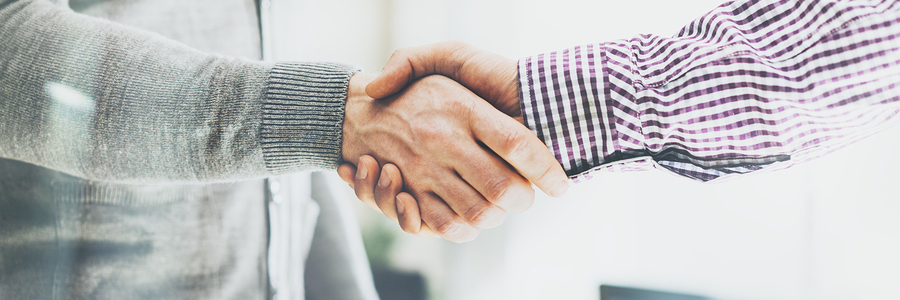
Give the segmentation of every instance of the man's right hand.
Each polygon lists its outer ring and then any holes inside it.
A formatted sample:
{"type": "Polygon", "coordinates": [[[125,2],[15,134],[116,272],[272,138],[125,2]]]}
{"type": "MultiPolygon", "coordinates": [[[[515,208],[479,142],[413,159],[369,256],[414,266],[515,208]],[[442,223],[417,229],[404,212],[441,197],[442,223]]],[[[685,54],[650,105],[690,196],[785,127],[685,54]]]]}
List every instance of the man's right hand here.
{"type": "MultiPolygon", "coordinates": [[[[491,53],[482,51],[462,42],[446,42],[430,45],[398,50],[394,53],[381,74],[366,87],[367,94],[375,99],[391,96],[419,78],[433,74],[445,75],[464,85],[486,100],[499,110],[522,123],[516,61],[491,53]]],[[[432,235],[432,230],[425,224],[420,224],[416,199],[399,190],[376,186],[375,181],[360,180],[351,176],[359,171],[354,165],[344,164],[338,170],[342,178],[353,186],[360,199],[370,199],[379,206],[381,211],[399,223],[406,232],[422,235],[432,235]],[[398,219],[392,217],[401,206],[407,214],[400,214],[398,219]]],[[[555,160],[546,160],[547,152],[533,152],[534,157],[523,157],[515,151],[511,153],[498,153],[512,165],[521,174],[551,196],[560,197],[568,188],[567,182],[558,178],[566,178],[563,170],[555,160]]],[[[388,177],[401,177],[398,168],[388,163],[384,164],[383,171],[372,158],[359,157],[359,165],[367,165],[362,171],[396,174],[388,177]]]]}
{"type": "MultiPolygon", "coordinates": [[[[492,104],[495,108],[522,123],[522,119],[516,61],[493,53],[484,51],[464,42],[450,41],[433,44],[396,50],[386,64],[381,73],[365,88],[368,95],[377,99],[392,95],[419,78],[435,74],[446,76],[458,82],[492,104]]],[[[535,183],[545,191],[552,195],[543,185],[535,183]]]]}
{"type": "MultiPolygon", "coordinates": [[[[516,61],[491,52],[487,52],[463,42],[453,41],[396,50],[385,66],[382,73],[366,86],[366,91],[369,96],[378,99],[392,95],[417,79],[435,74],[446,76],[460,83],[491,104],[497,109],[520,122],[523,123],[516,61]]],[[[544,162],[538,157],[520,157],[510,163],[525,177],[550,196],[560,197],[567,191],[568,185],[559,183],[557,177],[565,176],[563,170],[556,161],[549,165],[538,168],[517,168],[531,162],[544,162]],[[536,169],[543,171],[553,169],[551,173],[556,176],[542,178],[540,174],[535,173],[536,169]]],[[[507,158],[504,154],[498,153],[502,157],[507,158]]]]}
{"type": "MultiPolygon", "coordinates": [[[[506,211],[523,211],[533,203],[533,192],[526,179],[565,189],[568,185],[564,172],[543,144],[528,129],[492,107],[456,82],[442,76],[432,76],[418,80],[397,94],[386,99],[375,100],[366,95],[364,88],[372,79],[365,74],[356,74],[351,79],[343,128],[343,155],[345,161],[355,161],[364,155],[372,155],[380,164],[393,164],[405,172],[405,180],[398,175],[388,185],[392,191],[398,191],[401,186],[417,199],[421,220],[438,235],[453,241],[466,241],[475,237],[479,228],[487,228],[499,225],[505,219],[506,211]]],[[[393,220],[398,221],[394,198],[376,202],[371,192],[360,191],[361,185],[356,185],[357,193],[363,201],[372,204],[393,220]]],[[[358,177],[371,180],[363,169],[358,177]]]]}

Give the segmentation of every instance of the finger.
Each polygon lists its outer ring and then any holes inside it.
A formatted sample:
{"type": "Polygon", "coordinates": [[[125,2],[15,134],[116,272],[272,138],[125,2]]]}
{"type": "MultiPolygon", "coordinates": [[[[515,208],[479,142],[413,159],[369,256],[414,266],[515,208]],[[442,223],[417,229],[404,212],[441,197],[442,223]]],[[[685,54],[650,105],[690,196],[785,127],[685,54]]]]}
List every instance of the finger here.
{"type": "Polygon", "coordinates": [[[413,196],[407,193],[400,193],[395,198],[395,203],[397,210],[398,222],[401,228],[407,233],[419,235],[422,228],[422,222],[417,201],[413,196]]]}
{"type": "Polygon", "coordinates": [[[422,219],[438,236],[451,241],[459,243],[473,240],[478,235],[479,229],[470,225],[447,206],[441,198],[432,193],[422,193],[415,196],[419,201],[420,206],[419,208],[422,219]]]}
{"type": "MultiPolygon", "coordinates": [[[[395,52],[391,57],[382,72],[371,82],[366,87],[366,93],[371,97],[375,99],[385,98],[398,92],[416,79],[416,69],[412,64],[408,62],[405,53],[395,52]]],[[[424,70],[419,71],[430,75],[432,72],[424,70]]]]}
{"type": "MultiPolygon", "coordinates": [[[[401,227],[405,231],[415,235],[427,237],[439,237],[436,233],[421,220],[418,205],[415,199],[410,195],[406,193],[402,193],[394,198],[399,202],[399,199],[404,199],[405,207],[402,212],[408,212],[408,214],[401,214],[401,207],[398,205],[397,209],[401,227]]],[[[340,177],[352,186],[355,180],[357,170],[352,164],[346,163],[339,166],[338,171],[340,177]]],[[[391,178],[400,178],[394,185],[399,185],[402,189],[402,175],[401,177],[397,168],[391,164],[386,164],[385,167],[392,166],[397,174],[391,178]]],[[[382,209],[375,203],[362,201],[378,212],[382,209]]],[[[377,186],[376,189],[376,202],[378,202],[379,194],[377,186]]],[[[395,222],[398,219],[394,218],[395,222]]]]}
{"type": "MultiPolygon", "coordinates": [[[[469,147],[460,147],[469,150],[459,155],[467,159],[458,161],[453,167],[460,177],[479,193],[481,199],[508,212],[522,212],[531,207],[534,201],[534,191],[528,181],[521,176],[500,158],[488,150],[474,143],[469,147]]],[[[466,219],[478,214],[478,210],[488,208],[471,200],[466,202],[473,212],[460,211],[445,197],[446,201],[462,216],[466,219]]],[[[455,191],[442,190],[439,195],[469,195],[459,189],[455,191]]],[[[435,189],[444,188],[451,183],[445,181],[435,189]]],[[[462,201],[455,197],[449,200],[462,201]]]]}
{"type": "Polygon", "coordinates": [[[417,200],[410,194],[404,192],[397,195],[396,200],[397,203],[399,224],[404,231],[408,233],[420,236],[440,238],[421,218],[417,200]]]}
{"type": "Polygon", "coordinates": [[[397,167],[392,164],[385,164],[382,169],[378,184],[375,188],[375,195],[376,203],[383,213],[391,219],[400,224],[401,228],[406,232],[421,236],[434,237],[440,237],[424,224],[420,216],[418,204],[415,198],[411,195],[407,193],[401,193],[403,185],[402,175],[397,167]]]}
{"type": "Polygon", "coordinates": [[[494,53],[484,51],[464,42],[456,41],[445,42],[416,47],[401,49],[394,52],[382,72],[378,77],[367,85],[366,92],[369,96],[377,99],[392,95],[417,79],[434,74],[444,75],[462,84],[506,113],[516,113],[518,109],[518,74],[516,61],[494,53]]]}
{"type": "Polygon", "coordinates": [[[374,199],[381,212],[390,219],[396,222],[398,221],[398,207],[396,207],[396,198],[403,188],[403,179],[399,169],[394,164],[386,163],[382,168],[379,179],[374,191],[374,199]]]}
{"type": "Polygon", "coordinates": [[[428,45],[401,49],[394,52],[379,76],[367,85],[366,92],[372,98],[383,98],[391,95],[399,91],[407,85],[419,78],[433,74],[443,74],[455,79],[451,74],[447,74],[441,69],[457,69],[467,57],[462,55],[450,55],[471,46],[461,42],[445,42],[428,45]]]}
{"type": "Polygon", "coordinates": [[[341,179],[350,185],[351,189],[355,188],[354,187],[354,177],[357,170],[355,166],[349,163],[344,163],[338,167],[337,172],[341,179]]]}
{"type": "MultiPolygon", "coordinates": [[[[486,199],[474,186],[480,186],[477,182],[463,178],[459,178],[457,174],[448,174],[434,189],[435,193],[442,198],[450,208],[472,226],[483,229],[497,227],[505,221],[508,215],[506,210],[486,199]]],[[[520,182],[520,187],[528,190],[530,198],[523,200],[529,202],[528,207],[533,200],[533,191],[526,181],[500,163],[500,168],[489,168],[476,171],[472,169],[482,165],[480,164],[467,167],[469,173],[496,172],[511,177],[518,178],[520,182]],[[501,167],[507,172],[502,172],[501,167]]],[[[493,176],[497,177],[496,173],[486,176],[479,176],[485,178],[493,176]]],[[[467,156],[467,161],[472,163],[471,156],[467,156]]],[[[487,157],[487,153],[482,152],[481,155],[487,157]]],[[[482,148],[472,145],[480,150],[482,148]]],[[[482,178],[471,178],[477,180],[482,178]]]]}
{"type": "Polygon", "coordinates": [[[357,165],[357,171],[354,176],[354,190],[358,198],[363,202],[377,211],[381,211],[376,204],[374,196],[374,188],[379,175],[379,171],[380,169],[376,160],[372,157],[368,155],[361,156],[357,165]]]}
{"type": "Polygon", "coordinates": [[[481,102],[475,103],[469,124],[476,138],[511,165],[515,170],[550,196],[559,197],[565,194],[568,189],[568,180],[566,175],[559,163],[548,150],[546,145],[522,124],[481,102]]]}

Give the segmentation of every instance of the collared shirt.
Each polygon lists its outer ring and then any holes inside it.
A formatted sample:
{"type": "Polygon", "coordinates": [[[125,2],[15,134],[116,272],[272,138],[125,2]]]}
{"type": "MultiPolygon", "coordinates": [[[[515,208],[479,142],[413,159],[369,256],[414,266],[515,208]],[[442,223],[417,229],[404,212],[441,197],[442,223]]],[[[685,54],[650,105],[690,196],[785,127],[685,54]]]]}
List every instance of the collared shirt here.
{"type": "Polygon", "coordinates": [[[524,123],[543,140],[573,180],[589,179],[596,170],[619,171],[661,169],[704,182],[760,170],[775,170],[813,159],[897,124],[900,107],[900,1],[890,0],[825,1],[803,0],[792,1],[745,0],[726,3],[692,22],[670,39],[649,34],[613,42],[590,44],[524,58],[518,61],[524,123]]]}

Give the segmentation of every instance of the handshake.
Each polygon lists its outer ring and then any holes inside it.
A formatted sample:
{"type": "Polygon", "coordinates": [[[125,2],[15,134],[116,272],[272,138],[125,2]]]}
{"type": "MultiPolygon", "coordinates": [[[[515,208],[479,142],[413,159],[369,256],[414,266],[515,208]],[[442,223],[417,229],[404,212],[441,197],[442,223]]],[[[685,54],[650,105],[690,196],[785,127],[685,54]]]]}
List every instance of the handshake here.
{"type": "Polygon", "coordinates": [[[347,162],[338,168],[339,176],[353,187],[359,199],[399,224],[405,232],[425,236],[437,236],[456,242],[473,240],[481,228],[494,228],[504,222],[508,212],[525,212],[534,202],[534,192],[529,181],[551,196],[560,197],[568,190],[568,179],[563,169],[541,140],[523,125],[523,121],[516,61],[477,49],[461,42],[446,42],[437,44],[399,50],[394,53],[379,76],[357,73],[350,80],[343,127],[342,157],[347,162]]]}

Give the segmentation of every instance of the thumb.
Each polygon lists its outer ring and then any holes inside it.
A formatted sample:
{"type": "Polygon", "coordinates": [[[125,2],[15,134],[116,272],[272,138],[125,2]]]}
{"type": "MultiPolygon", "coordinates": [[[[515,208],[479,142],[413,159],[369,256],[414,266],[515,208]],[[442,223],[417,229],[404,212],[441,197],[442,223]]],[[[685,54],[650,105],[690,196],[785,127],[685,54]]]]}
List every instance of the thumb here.
{"type": "Polygon", "coordinates": [[[419,78],[435,74],[445,75],[455,80],[459,80],[455,74],[449,74],[443,70],[458,70],[468,57],[462,57],[470,55],[470,52],[460,50],[471,48],[467,43],[453,41],[455,42],[445,42],[422,46],[400,49],[394,52],[379,75],[366,86],[366,93],[371,97],[377,99],[386,97],[395,94],[406,86],[419,78]]]}
{"type": "Polygon", "coordinates": [[[392,56],[383,70],[377,77],[366,86],[366,92],[368,96],[376,99],[385,98],[398,92],[406,86],[416,80],[416,73],[410,61],[406,58],[398,58],[398,55],[406,55],[395,52],[392,56]]]}

